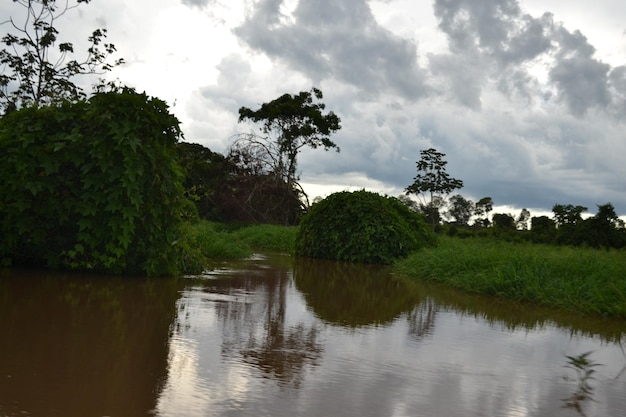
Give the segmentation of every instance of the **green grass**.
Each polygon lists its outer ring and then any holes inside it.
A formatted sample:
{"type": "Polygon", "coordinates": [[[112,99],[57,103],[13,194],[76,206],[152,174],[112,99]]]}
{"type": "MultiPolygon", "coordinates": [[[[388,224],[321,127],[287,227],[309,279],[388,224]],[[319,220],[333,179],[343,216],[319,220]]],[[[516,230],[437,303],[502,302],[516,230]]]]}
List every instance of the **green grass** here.
{"type": "Polygon", "coordinates": [[[581,248],[559,247],[525,243],[513,243],[490,239],[461,239],[441,237],[439,247],[424,249],[396,263],[395,267],[398,272],[411,277],[444,283],[471,292],[504,297],[520,301],[534,302],[580,312],[626,317],[626,252],[614,250],[609,251],[581,248]]]}
{"type": "Polygon", "coordinates": [[[185,225],[184,236],[180,243],[184,255],[181,260],[180,270],[186,274],[193,274],[201,272],[214,261],[247,258],[257,251],[293,253],[297,228],[284,226],[268,225],[234,226],[205,221],[185,225]]]}

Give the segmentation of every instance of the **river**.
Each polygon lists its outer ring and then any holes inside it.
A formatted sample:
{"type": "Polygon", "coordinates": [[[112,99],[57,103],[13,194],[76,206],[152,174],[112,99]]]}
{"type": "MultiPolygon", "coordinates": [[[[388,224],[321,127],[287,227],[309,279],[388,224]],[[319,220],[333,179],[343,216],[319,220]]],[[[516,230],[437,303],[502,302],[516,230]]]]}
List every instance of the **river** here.
{"type": "Polygon", "coordinates": [[[171,279],[122,278],[22,270],[0,271],[0,416],[86,417],[93,416],[352,416],[358,417],[377,416],[626,416],[626,323],[462,293],[442,286],[402,279],[383,267],[299,259],[281,255],[257,255],[249,260],[219,264],[205,275],[171,279]],[[576,371],[595,370],[588,380],[576,371]]]}

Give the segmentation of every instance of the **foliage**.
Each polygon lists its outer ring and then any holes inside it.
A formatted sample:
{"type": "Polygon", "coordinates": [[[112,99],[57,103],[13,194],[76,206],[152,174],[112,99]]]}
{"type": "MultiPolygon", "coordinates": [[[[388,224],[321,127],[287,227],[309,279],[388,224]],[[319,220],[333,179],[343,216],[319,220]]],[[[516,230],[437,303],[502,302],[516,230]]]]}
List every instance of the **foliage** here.
{"type": "Polygon", "coordinates": [[[289,253],[293,253],[297,228],[289,226],[267,225],[260,224],[245,226],[236,226],[202,220],[192,224],[186,224],[184,235],[181,240],[181,244],[185,249],[186,256],[181,259],[182,265],[180,269],[190,274],[198,274],[204,271],[209,265],[215,261],[246,258],[251,256],[255,250],[289,253]]]}
{"type": "Polygon", "coordinates": [[[295,249],[295,242],[298,228],[295,226],[285,226],[266,224],[256,224],[247,226],[236,230],[233,234],[234,237],[244,242],[255,250],[260,250],[287,253],[293,253],[295,249]]]}
{"type": "Polygon", "coordinates": [[[475,205],[474,215],[478,218],[477,219],[474,224],[484,227],[487,227],[491,224],[488,218],[489,214],[493,209],[493,201],[491,197],[486,196],[480,199],[475,205]]]}
{"type": "Polygon", "coordinates": [[[515,230],[515,220],[513,216],[509,214],[499,213],[495,213],[492,218],[493,226],[495,228],[503,230],[515,230]]]}
{"type": "Polygon", "coordinates": [[[340,119],[332,111],[324,115],[325,104],[315,101],[324,98],[320,90],[314,88],[308,92],[301,92],[296,95],[285,94],[271,102],[262,104],[258,111],[243,107],[239,109],[239,122],[248,121],[262,124],[262,135],[252,133],[239,135],[230,148],[227,158],[239,167],[236,187],[232,187],[231,203],[235,203],[229,213],[240,213],[236,220],[253,221],[268,223],[295,224],[308,208],[308,198],[298,182],[297,169],[297,157],[302,148],[307,147],[315,148],[322,147],[326,150],[339,147],[330,139],[330,135],[340,129],[340,119]]]}
{"type": "Polygon", "coordinates": [[[414,182],[405,189],[406,194],[414,194],[418,196],[425,196],[427,193],[430,197],[429,201],[424,200],[423,204],[427,209],[431,222],[434,231],[437,219],[433,212],[436,211],[438,215],[441,206],[446,196],[452,191],[463,187],[463,181],[451,177],[446,171],[447,162],[442,158],[446,155],[433,148],[420,151],[421,159],[416,163],[418,173],[414,178],[414,182]]]}
{"type": "Polygon", "coordinates": [[[319,100],[323,98],[322,92],[316,88],[312,88],[310,92],[304,91],[296,95],[285,94],[274,100],[264,104],[256,111],[242,106],[239,110],[239,123],[247,120],[262,124],[262,132],[267,136],[243,135],[238,140],[244,142],[238,145],[254,149],[249,153],[263,159],[264,165],[269,165],[268,170],[288,184],[296,181],[297,161],[297,155],[305,145],[314,149],[322,147],[326,150],[333,148],[339,149],[335,143],[330,139],[330,135],[340,129],[340,118],[332,112],[323,115],[325,104],[320,102],[315,104],[314,99],[319,100]]]}
{"type": "Polygon", "coordinates": [[[186,197],[195,203],[199,217],[205,219],[218,221],[223,220],[220,197],[225,186],[229,182],[236,170],[234,163],[221,154],[213,151],[199,144],[183,142],[178,142],[177,147],[180,165],[183,169],[185,176],[183,183],[186,197]]]}
{"type": "Polygon", "coordinates": [[[461,226],[467,226],[473,213],[475,208],[474,203],[470,200],[466,199],[459,194],[452,196],[449,200],[449,208],[446,214],[455,220],[456,225],[461,226]]]}
{"type": "Polygon", "coordinates": [[[126,89],[97,93],[88,100],[51,107],[31,107],[13,112],[0,120],[0,214],[0,226],[3,239],[0,245],[0,259],[18,264],[24,263],[103,272],[156,275],[177,273],[181,219],[184,207],[181,168],[177,165],[175,144],[181,136],[178,120],[169,113],[167,105],[160,100],[126,89]]]}
{"type": "Polygon", "coordinates": [[[528,230],[528,223],[531,217],[530,211],[528,209],[524,208],[523,208],[515,222],[517,229],[522,230],[528,230]]]}
{"type": "Polygon", "coordinates": [[[599,251],[592,249],[550,246],[537,244],[504,242],[498,239],[459,239],[442,236],[438,247],[426,248],[395,264],[397,271],[412,277],[440,282],[471,292],[507,297],[514,300],[539,303],[584,313],[626,317],[626,303],[621,295],[626,293],[626,259],[622,250],[599,251]]]}
{"type": "Polygon", "coordinates": [[[578,246],[585,245],[597,248],[605,247],[610,248],[621,248],[626,246],[626,230],[622,221],[617,215],[611,202],[598,206],[598,214],[583,220],[581,214],[587,210],[587,207],[568,205],[562,205],[558,204],[553,207],[554,216],[557,227],[555,234],[555,243],[562,245],[569,245],[578,246]]]}
{"type": "Polygon", "coordinates": [[[112,64],[106,62],[108,57],[116,51],[115,46],[110,43],[103,43],[107,36],[107,29],[95,29],[88,38],[89,45],[85,59],[68,59],[75,53],[72,42],[58,42],[59,33],[54,24],[69,10],[77,7],[82,3],[88,4],[90,0],[76,0],[76,4],[70,6],[67,0],[61,8],[56,0],[12,0],[25,9],[25,16],[20,23],[12,17],[2,23],[11,30],[1,39],[6,48],[0,50],[0,64],[3,68],[0,78],[0,113],[5,113],[22,107],[58,104],[66,100],[74,101],[85,98],[85,94],[72,80],[76,75],[95,74],[111,70],[113,66],[123,63],[121,59],[112,64]]]}
{"type": "Polygon", "coordinates": [[[428,229],[420,215],[410,210],[398,199],[361,190],[354,192],[340,192],[332,194],[312,207],[311,211],[302,219],[296,240],[296,254],[307,257],[355,262],[378,263],[389,263],[418,249],[435,243],[434,237],[428,229]]]}
{"type": "Polygon", "coordinates": [[[556,228],[554,220],[553,220],[546,216],[540,216],[538,217],[531,217],[531,222],[530,237],[533,243],[542,243],[549,244],[554,242],[556,235],[556,228]]]}

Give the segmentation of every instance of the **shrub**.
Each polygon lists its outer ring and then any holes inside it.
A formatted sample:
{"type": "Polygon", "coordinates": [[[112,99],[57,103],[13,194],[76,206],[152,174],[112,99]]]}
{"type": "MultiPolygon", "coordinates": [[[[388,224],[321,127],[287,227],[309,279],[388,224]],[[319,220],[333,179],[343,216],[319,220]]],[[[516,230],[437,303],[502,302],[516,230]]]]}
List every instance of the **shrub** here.
{"type": "Polygon", "coordinates": [[[335,193],[313,206],[301,222],[296,239],[296,254],[308,257],[355,262],[378,263],[391,263],[394,259],[405,256],[421,247],[435,243],[435,238],[421,216],[407,208],[398,198],[382,196],[378,194],[362,190],[355,192],[343,192],[335,193]]]}
{"type": "Polygon", "coordinates": [[[0,233],[0,261],[6,264],[25,264],[96,271],[100,272],[163,275],[176,273],[180,251],[175,244],[180,237],[183,211],[182,176],[177,162],[175,145],[181,136],[178,120],[170,114],[165,102],[128,89],[96,94],[88,100],[51,107],[27,108],[13,112],[0,120],[0,233]]]}

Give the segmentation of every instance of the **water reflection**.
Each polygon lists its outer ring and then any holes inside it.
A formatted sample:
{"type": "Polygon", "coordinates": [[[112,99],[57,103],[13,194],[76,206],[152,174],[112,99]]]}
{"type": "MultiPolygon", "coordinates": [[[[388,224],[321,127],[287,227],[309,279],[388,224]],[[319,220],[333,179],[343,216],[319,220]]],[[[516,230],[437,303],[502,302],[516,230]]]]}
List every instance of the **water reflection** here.
{"type": "Polygon", "coordinates": [[[389,271],[381,267],[297,259],[293,265],[278,258],[267,258],[219,271],[204,279],[191,281],[180,301],[178,329],[172,340],[170,363],[171,374],[159,402],[158,416],[306,416],[329,415],[352,416],[485,416],[567,416],[576,410],[562,408],[562,399],[572,392],[572,382],[563,375],[562,357],[591,347],[597,350],[603,363],[612,363],[612,371],[599,376],[595,403],[587,407],[589,415],[622,415],[626,409],[626,381],[613,378],[625,363],[617,343],[624,331],[623,324],[601,319],[582,319],[582,328],[575,325],[578,316],[478,297],[389,276],[389,271]]]}
{"type": "Polygon", "coordinates": [[[210,294],[224,294],[236,298],[230,302],[216,302],[215,313],[222,323],[225,337],[222,346],[222,354],[230,358],[241,357],[244,363],[252,365],[262,371],[266,377],[288,385],[299,386],[305,365],[314,366],[321,355],[322,349],[321,344],[317,342],[317,327],[303,322],[288,323],[286,315],[287,305],[287,290],[291,283],[291,269],[274,268],[270,269],[258,267],[231,277],[214,280],[202,290],[210,294]],[[254,297],[254,302],[248,301],[235,302],[241,294],[254,297]]]}
{"type": "Polygon", "coordinates": [[[297,289],[303,294],[308,305],[319,318],[330,323],[348,326],[380,325],[392,321],[402,313],[410,311],[423,297],[412,282],[390,275],[388,268],[381,266],[316,260],[298,257],[294,266],[294,279],[297,289]]]}
{"type": "Polygon", "coordinates": [[[580,411],[589,416],[626,416],[626,355],[622,348],[626,322],[589,317],[457,292],[441,286],[404,280],[379,267],[292,259],[286,256],[258,257],[248,261],[224,265],[207,275],[179,280],[124,280],[99,277],[13,278],[0,280],[0,415],[67,416],[85,415],[183,417],[188,416],[504,416],[577,416],[576,408],[562,406],[577,388],[577,381],[563,368],[564,358],[593,350],[593,360],[606,365],[598,368],[593,385],[593,401],[580,402],[580,411]]]}
{"type": "Polygon", "coordinates": [[[2,332],[0,339],[0,416],[82,416],[96,415],[145,415],[156,406],[157,397],[166,378],[170,327],[174,319],[176,299],[178,295],[176,280],[155,280],[93,277],[35,272],[0,272],[0,321],[2,332]]]}

